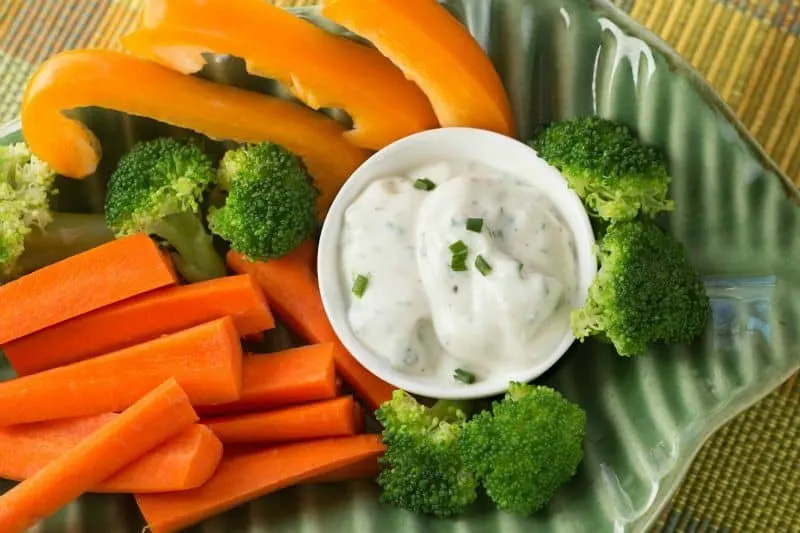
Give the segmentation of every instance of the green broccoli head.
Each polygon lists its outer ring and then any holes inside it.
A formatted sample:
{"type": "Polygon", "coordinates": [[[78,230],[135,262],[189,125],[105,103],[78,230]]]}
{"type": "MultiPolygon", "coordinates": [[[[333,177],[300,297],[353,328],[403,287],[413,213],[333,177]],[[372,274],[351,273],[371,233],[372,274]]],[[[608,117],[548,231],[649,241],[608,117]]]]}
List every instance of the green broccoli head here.
{"type": "Polygon", "coordinates": [[[176,267],[190,282],[224,276],[225,269],[221,259],[213,248],[211,238],[203,226],[200,211],[200,205],[205,192],[215,179],[212,162],[197,145],[170,138],[161,138],[136,144],[122,159],[109,181],[105,209],[106,223],[119,236],[142,232],[157,236],[177,250],[176,267]]]}
{"type": "Polygon", "coordinates": [[[431,409],[419,404],[411,395],[399,390],[394,392],[392,399],[381,406],[375,414],[384,427],[383,441],[387,449],[382,459],[378,482],[382,489],[381,500],[415,512],[447,517],[458,514],[476,499],[477,479],[463,467],[458,444],[466,419],[463,412],[443,402],[431,409]]]}
{"type": "Polygon", "coordinates": [[[24,142],[7,146],[0,146],[0,277],[6,277],[15,273],[18,261],[25,249],[25,240],[34,228],[43,228],[51,222],[52,216],[49,206],[51,196],[55,193],[54,187],[55,173],[43,162],[34,156],[24,142]]]}
{"type": "Polygon", "coordinates": [[[710,303],[700,276],[693,268],[682,244],[663,231],[652,221],[644,221],[612,223],[597,246],[600,264],[600,269],[590,288],[587,300],[583,308],[573,311],[572,328],[576,337],[582,340],[589,336],[601,334],[613,344],[620,355],[631,356],[643,353],[649,344],[657,342],[674,343],[690,342],[703,330],[710,316],[710,303]]]}
{"type": "Polygon", "coordinates": [[[219,184],[227,193],[225,204],[221,208],[212,210],[209,216],[209,224],[212,231],[227,241],[232,249],[254,260],[266,260],[280,257],[289,253],[314,234],[317,225],[316,204],[319,193],[301,160],[296,156],[278,145],[270,143],[260,143],[229,151],[224,156],[219,169],[219,184]]]}
{"type": "Polygon", "coordinates": [[[467,424],[460,441],[460,449],[466,467],[477,475],[487,494],[500,509],[528,516],[545,506],[559,488],[574,475],[583,457],[583,442],[586,421],[584,411],[553,389],[512,382],[504,399],[493,404],[492,410],[480,413],[467,424]]]}
{"type": "Polygon", "coordinates": [[[660,212],[673,210],[673,202],[667,198],[670,180],[662,157],[655,148],[641,144],[625,126],[596,116],[590,116],[557,123],[543,130],[531,143],[538,155],[560,171],[573,189],[595,215],[605,220],[630,220],[641,214],[651,216],[660,212]]]}

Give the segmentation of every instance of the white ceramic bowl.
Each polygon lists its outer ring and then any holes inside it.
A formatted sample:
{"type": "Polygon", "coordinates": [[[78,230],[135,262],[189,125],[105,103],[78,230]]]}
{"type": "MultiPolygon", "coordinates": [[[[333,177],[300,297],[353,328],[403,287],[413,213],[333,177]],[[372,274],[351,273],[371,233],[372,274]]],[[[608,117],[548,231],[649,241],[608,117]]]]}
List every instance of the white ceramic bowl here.
{"type": "Polygon", "coordinates": [[[573,234],[576,246],[578,282],[574,302],[575,307],[581,306],[596,271],[596,260],[594,252],[594,237],[590,222],[580,200],[558,171],[543,162],[530,147],[514,139],[484,130],[465,128],[441,128],[416,134],[400,140],[376,153],[357,169],[341,189],[331,207],[323,227],[319,245],[318,274],[323,304],[335,331],[348,351],[367,369],[395,387],[426,397],[455,399],[487,397],[505,392],[510,381],[532,381],[554,365],[576,339],[566,327],[561,341],[553,352],[524,370],[502,374],[498,373],[469,386],[455,382],[451,385],[442,382],[440,378],[404,373],[363,345],[350,329],[347,313],[347,292],[351,289],[342,286],[340,274],[339,240],[345,212],[370,182],[384,176],[402,174],[416,167],[442,160],[472,161],[527,179],[548,196],[573,234]]]}

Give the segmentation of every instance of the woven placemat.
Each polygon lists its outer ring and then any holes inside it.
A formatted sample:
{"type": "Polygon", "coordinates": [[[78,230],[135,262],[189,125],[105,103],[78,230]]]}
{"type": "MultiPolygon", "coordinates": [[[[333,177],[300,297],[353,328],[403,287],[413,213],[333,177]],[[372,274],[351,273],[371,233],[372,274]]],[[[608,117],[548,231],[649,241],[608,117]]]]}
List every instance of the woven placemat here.
{"type": "MultiPolygon", "coordinates": [[[[614,0],[622,8],[667,41],[703,73],[787,174],[800,184],[800,0],[614,0]]],[[[700,452],[679,491],[653,532],[736,533],[800,533],[800,383],[797,376],[716,433],[700,452]]],[[[17,115],[23,85],[39,63],[58,50],[81,47],[118,48],[118,38],[134,26],[138,0],[0,0],[0,123],[17,115]]],[[[275,0],[278,4],[313,5],[316,0],[275,0]]]]}

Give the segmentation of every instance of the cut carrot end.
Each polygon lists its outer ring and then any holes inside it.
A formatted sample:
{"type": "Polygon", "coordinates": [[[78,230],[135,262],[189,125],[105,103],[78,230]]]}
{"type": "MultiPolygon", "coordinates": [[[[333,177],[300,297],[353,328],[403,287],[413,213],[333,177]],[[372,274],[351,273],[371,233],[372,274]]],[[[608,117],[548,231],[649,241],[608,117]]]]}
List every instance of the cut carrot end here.
{"type": "Polygon", "coordinates": [[[251,277],[246,275],[228,277],[192,284],[161,289],[114,304],[56,325],[14,341],[3,347],[7,358],[19,376],[24,376],[105,354],[183,330],[212,320],[231,316],[240,335],[247,335],[273,328],[275,323],[264,294],[251,277]]]}
{"type": "Polygon", "coordinates": [[[169,380],[149,393],[118,417],[108,423],[59,457],[0,497],[0,531],[7,533],[23,532],[44,517],[48,516],[127,465],[190,426],[198,419],[187,396],[175,380],[169,380]]]}
{"type": "Polygon", "coordinates": [[[152,533],[170,533],[200,522],[206,518],[267,494],[308,480],[382,454],[384,449],[378,436],[371,435],[312,441],[287,445],[261,451],[250,452],[224,457],[214,476],[205,484],[197,489],[187,491],[153,495],[137,495],[136,501],[152,533]]]}
{"type": "Polygon", "coordinates": [[[15,340],[78,316],[150,291],[178,283],[171,265],[165,261],[160,249],[149,237],[143,234],[137,234],[110,242],[40,269],[0,287],[0,344],[5,345],[15,340]]]}
{"type": "Polygon", "coordinates": [[[296,406],[278,410],[204,419],[202,423],[208,426],[224,444],[277,443],[353,435],[358,432],[354,417],[356,404],[351,396],[336,399],[296,406]]]}

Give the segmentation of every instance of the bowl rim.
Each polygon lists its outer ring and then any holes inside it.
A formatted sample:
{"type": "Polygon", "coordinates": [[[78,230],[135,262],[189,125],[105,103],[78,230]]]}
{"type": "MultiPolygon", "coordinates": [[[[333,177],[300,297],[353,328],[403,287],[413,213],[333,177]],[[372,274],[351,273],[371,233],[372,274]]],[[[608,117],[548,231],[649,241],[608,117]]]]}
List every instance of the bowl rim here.
{"type": "Polygon", "coordinates": [[[371,182],[389,175],[395,175],[419,166],[445,160],[473,161],[517,175],[544,194],[551,202],[572,235],[575,244],[577,288],[570,302],[572,309],[582,306],[591,283],[597,271],[594,234],[589,216],[580,199],[557,170],[538,157],[534,149],[516,139],[486,130],[460,127],[430,129],[401,139],[374,154],[353,173],[337,194],[325,219],[320,237],[317,258],[318,281],[323,305],[335,332],[343,345],[363,367],[394,387],[425,397],[440,399],[472,399],[489,397],[505,393],[511,381],[529,382],[539,377],[557,363],[576,340],[567,322],[553,352],[522,369],[497,374],[471,385],[437,379],[432,376],[421,377],[395,368],[358,339],[352,330],[347,315],[347,292],[341,281],[339,242],[346,210],[371,182]]]}

